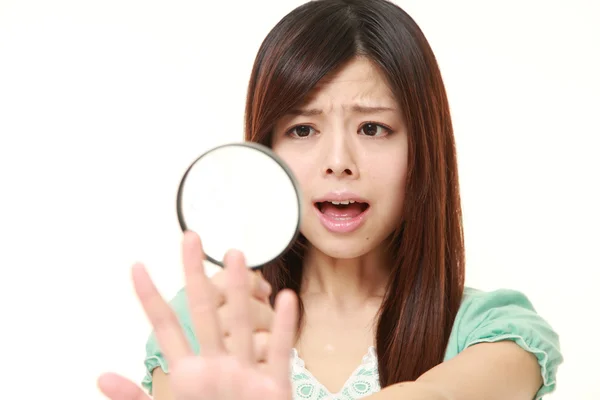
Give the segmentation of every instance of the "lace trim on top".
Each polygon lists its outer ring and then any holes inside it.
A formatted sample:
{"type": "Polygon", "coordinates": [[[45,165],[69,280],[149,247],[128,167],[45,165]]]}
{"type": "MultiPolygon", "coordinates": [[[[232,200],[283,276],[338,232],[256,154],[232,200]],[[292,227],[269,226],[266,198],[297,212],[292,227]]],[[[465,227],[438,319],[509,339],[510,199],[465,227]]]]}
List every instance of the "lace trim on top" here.
{"type": "Polygon", "coordinates": [[[294,400],[355,400],[380,391],[379,378],[376,352],[374,346],[370,346],[366,355],[363,356],[361,364],[357,367],[344,384],[339,392],[335,393],[330,393],[325,386],[320,383],[305,367],[305,362],[300,358],[296,349],[292,349],[291,360],[291,372],[293,395],[294,400]]]}

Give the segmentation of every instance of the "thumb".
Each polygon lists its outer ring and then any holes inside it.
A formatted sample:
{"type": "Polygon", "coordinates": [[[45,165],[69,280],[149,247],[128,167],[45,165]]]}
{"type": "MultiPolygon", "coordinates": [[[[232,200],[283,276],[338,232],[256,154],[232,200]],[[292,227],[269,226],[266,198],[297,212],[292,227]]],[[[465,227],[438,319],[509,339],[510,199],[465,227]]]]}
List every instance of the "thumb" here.
{"type": "Polygon", "coordinates": [[[270,284],[264,277],[261,271],[257,271],[256,275],[255,288],[256,294],[259,299],[269,300],[268,299],[272,292],[272,288],[270,284]]]}
{"type": "Polygon", "coordinates": [[[151,400],[149,396],[144,393],[142,389],[131,381],[119,375],[112,373],[107,373],[100,376],[97,381],[97,385],[101,392],[108,398],[112,400],[151,400]]]}

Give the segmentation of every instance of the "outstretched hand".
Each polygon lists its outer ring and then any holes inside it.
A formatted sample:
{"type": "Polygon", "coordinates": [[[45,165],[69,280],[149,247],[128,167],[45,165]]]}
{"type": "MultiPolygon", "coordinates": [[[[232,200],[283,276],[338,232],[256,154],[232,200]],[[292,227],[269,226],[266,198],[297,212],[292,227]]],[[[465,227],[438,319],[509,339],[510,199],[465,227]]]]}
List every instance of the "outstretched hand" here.
{"type": "MultiPolygon", "coordinates": [[[[296,331],[297,313],[297,299],[293,292],[283,291],[276,297],[275,314],[265,362],[259,365],[253,352],[253,330],[250,318],[251,289],[243,254],[231,251],[225,261],[226,295],[234,313],[230,334],[229,352],[225,347],[222,336],[211,284],[204,271],[203,264],[204,256],[200,239],[195,233],[186,232],[183,241],[183,262],[185,271],[186,291],[193,328],[200,346],[200,355],[195,355],[173,311],[157,290],[145,269],[142,265],[135,265],[131,271],[136,293],[153,327],[160,347],[169,367],[170,390],[176,400],[284,400],[292,398],[290,375],[290,355],[296,331]]],[[[150,400],[139,386],[119,375],[108,373],[98,379],[98,387],[111,400],[150,400]]]]}

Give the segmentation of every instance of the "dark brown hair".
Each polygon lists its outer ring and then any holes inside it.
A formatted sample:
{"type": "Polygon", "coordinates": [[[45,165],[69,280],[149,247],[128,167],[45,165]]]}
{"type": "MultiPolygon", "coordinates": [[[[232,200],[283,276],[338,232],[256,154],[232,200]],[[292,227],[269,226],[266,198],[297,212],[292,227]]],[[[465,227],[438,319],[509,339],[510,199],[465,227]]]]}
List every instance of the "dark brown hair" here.
{"type": "MultiPolygon", "coordinates": [[[[443,361],[446,347],[463,294],[464,280],[464,251],[461,210],[453,129],[444,84],[434,55],[424,35],[413,19],[397,6],[385,0],[318,0],[304,4],[287,15],[271,30],[259,49],[250,79],[247,96],[245,120],[245,139],[270,146],[272,129],[277,120],[302,101],[322,78],[357,56],[367,56],[384,74],[403,112],[408,129],[409,154],[407,183],[401,229],[393,234],[391,275],[377,320],[376,343],[381,387],[417,379],[420,375],[443,361]]],[[[292,288],[299,296],[302,277],[302,262],[306,239],[301,235],[292,248],[277,261],[263,269],[263,274],[273,287],[274,295],[283,288],[292,288]]]]}

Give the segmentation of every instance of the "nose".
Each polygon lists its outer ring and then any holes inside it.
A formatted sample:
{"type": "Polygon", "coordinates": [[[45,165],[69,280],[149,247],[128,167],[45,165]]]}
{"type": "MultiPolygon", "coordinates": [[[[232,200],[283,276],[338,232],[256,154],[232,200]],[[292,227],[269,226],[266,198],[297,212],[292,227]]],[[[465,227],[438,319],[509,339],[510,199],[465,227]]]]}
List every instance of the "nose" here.
{"type": "Polygon", "coordinates": [[[357,179],[359,176],[359,172],[355,158],[354,151],[351,144],[348,139],[343,136],[347,135],[331,135],[336,137],[331,140],[327,149],[325,149],[326,153],[326,161],[324,165],[324,175],[329,176],[334,176],[338,178],[348,178],[357,179]]]}

